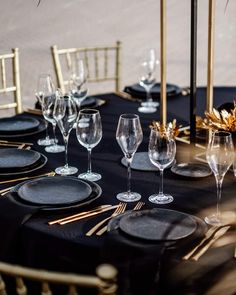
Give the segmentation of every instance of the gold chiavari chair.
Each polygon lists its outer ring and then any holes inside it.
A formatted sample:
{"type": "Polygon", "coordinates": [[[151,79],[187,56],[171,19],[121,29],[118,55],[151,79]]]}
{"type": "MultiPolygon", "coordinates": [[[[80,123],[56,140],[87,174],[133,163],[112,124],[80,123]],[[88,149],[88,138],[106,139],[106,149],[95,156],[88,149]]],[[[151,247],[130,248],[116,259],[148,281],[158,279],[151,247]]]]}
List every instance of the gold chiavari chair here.
{"type": "Polygon", "coordinates": [[[119,91],[120,87],[120,74],[121,60],[120,56],[121,52],[121,42],[118,40],[114,46],[99,47],[77,48],[58,49],[57,45],[52,46],[51,50],[55,72],[58,86],[64,92],[66,89],[66,87],[69,83],[69,77],[68,73],[72,70],[73,61],[79,58],[83,59],[87,68],[88,72],[88,82],[95,82],[113,81],[115,84],[115,91],[119,91]]]}
{"type": "Polygon", "coordinates": [[[10,282],[12,291],[12,282],[6,277],[12,277],[15,281],[16,294],[21,295],[27,295],[30,288],[30,283],[32,289],[32,282],[39,282],[34,284],[34,290],[44,295],[50,295],[54,294],[53,287],[56,291],[55,286],[65,286],[67,290],[65,292],[70,295],[78,295],[79,293],[77,289],[80,287],[87,290],[92,289],[97,290],[98,295],[113,295],[117,294],[117,287],[116,282],[117,270],[112,265],[104,264],[97,267],[96,271],[96,275],[86,275],[67,273],[63,273],[44,270],[39,270],[3,262],[0,262],[0,295],[7,295],[10,282]],[[36,290],[36,285],[39,290],[36,290]]]}
{"type": "Polygon", "coordinates": [[[5,109],[14,109],[15,113],[17,114],[22,112],[21,95],[20,83],[19,62],[19,49],[17,48],[13,48],[11,53],[4,54],[0,55],[0,94],[1,96],[6,95],[6,97],[8,93],[13,92],[14,94],[14,102],[9,103],[4,101],[9,98],[3,98],[4,102],[0,104],[0,110],[5,109]]]}

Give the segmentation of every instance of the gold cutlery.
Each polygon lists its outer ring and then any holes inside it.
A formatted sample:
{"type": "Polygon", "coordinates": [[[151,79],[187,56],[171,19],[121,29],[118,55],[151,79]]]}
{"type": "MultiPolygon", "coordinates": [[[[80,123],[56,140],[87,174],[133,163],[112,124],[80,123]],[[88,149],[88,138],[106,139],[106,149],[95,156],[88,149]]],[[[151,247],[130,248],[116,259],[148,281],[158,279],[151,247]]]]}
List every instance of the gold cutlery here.
{"type": "Polygon", "coordinates": [[[223,225],[221,226],[214,226],[212,227],[206,232],[205,236],[197,246],[193,248],[190,252],[185,255],[182,259],[185,260],[191,259],[194,254],[198,253],[198,249],[199,251],[203,245],[210,239],[221,229],[229,225],[223,225]]]}
{"type": "Polygon", "coordinates": [[[214,236],[213,237],[209,239],[209,240],[205,246],[201,248],[201,250],[199,251],[191,257],[191,260],[197,261],[211,246],[212,245],[221,237],[227,232],[230,227],[231,226],[225,226],[221,228],[214,234],[214,236]]]}
{"type": "MultiPolygon", "coordinates": [[[[55,176],[56,173],[52,171],[50,172],[38,175],[26,177],[19,178],[3,181],[1,181],[0,184],[4,184],[9,183],[20,181],[28,180],[40,177],[47,176],[55,176]]],[[[1,194],[1,190],[0,192],[1,194]]]]}
{"type": "Polygon", "coordinates": [[[125,209],[127,204],[125,203],[119,203],[119,204],[115,211],[108,217],[102,220],[90,229],[86,234],[86,236],[90,236],[94,233],[105,223],[112,218],[124,212],[125,209]]]}
{"type": "MultiPolygon", "coordinates": [[[[140,210],[143,205],[145,205],[145,203],[140,201],[140,202],[137,203],[133,209],[133,211],[140,210]]],[[[107,225],[105,226],[99,230],[96,234],[96,235],[100,236],[107,231],[107,225]]],[[[125,211],[125,207],[123,211],[123,212],[120,213],[120,214],[124,212],[125,211]]]]}
{"type": "Polygon", "coordinates": [[[103,213],[110,210],[114,209],[118,207],[118,205],[113,205],[115,206],[110,206],[106,208],[102,209],[101,210],[86,214],[83,214],[79,216],[72,218],[69,219],[64,221],[59,222],[60,225],[62,225],[76,221],[89,217],[98,215],[99,214],[103,213]]]}
{"type": "Polygon", "coordinates": [[[38,109],[33,109],[29,108],[24,111],[24,112],[36,115],[42,115],[42,110],[38,109]]]}
{"type": "Polygon", "coordinates": [[[12,187],[8,187],[4,189],[0,190],[0,194],[3,195],[10,191],[14,186],[10,186],[12,187]]]}
{"type": "Polygon", "coordinates": [[[135,102],[141,102],[141,99],[133,97],[129,94],[123,91],[118,91],[114,93],[116,94],[116,95],[126,100],[132,101],[135,102]]]}
{"type": "Polygon", "coordinates": [[[73,218],[78,217],[92,213],[97,211],[101,211],[103,209],[111,207],[113,205],[101,205],[99,206],[98,206],[88,211],[86,211],[75,214],[62,218],[51,221],[48,222],[49,225],[58,224],[56,223],[60,224],[59,223],[73,218]]]}
{"type": "Polygon", "coordinates": [[[34,144],[30,142],[20,142],[14,141],[0,140],[0,144],[8,144],[19,145],[23,144],[31,146],[34,144]]]}

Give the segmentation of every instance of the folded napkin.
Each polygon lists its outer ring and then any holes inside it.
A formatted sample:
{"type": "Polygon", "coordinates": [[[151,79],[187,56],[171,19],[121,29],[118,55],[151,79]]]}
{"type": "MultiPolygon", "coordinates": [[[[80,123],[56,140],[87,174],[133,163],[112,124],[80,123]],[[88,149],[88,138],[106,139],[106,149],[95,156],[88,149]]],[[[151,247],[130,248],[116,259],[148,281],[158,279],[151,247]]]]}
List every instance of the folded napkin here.
{"type": "Polygon", "coordinates": [[[15,262],[16,260],[18,247],[19,243],[18,242],[21,235],[20,231],[23,224],[34,214],[40,209],[40,207],[23,204],[17,201],[14,197],[14,193],[9,193],[0,197],[0,231],[3,237],[0,244],[0,260],[3,260],[11,262],[15,262]]]}

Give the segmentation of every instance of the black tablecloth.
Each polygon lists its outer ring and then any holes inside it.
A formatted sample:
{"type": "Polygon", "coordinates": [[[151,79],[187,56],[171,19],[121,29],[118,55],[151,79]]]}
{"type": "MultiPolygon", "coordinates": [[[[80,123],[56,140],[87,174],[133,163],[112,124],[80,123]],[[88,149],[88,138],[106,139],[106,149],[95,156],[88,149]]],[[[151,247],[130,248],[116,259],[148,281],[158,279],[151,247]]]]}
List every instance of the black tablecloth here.
{"type": "MultiPolygon", "coordinates": [[[[233,255],[233,246],[217,250],[218,255],[224,254],[222,260],[218,260],[218,264],[210,263],[208,270],[202,271],[202,264],[191,262],[181,262],[181,256],[186,249],[186,245],[172,248],[162,244],[144,245],[125,244],[116,237],[109,235],[85,237],[85,232],[100,220],[110,213],[62,226],[49,226],[46,222],[69,213],[26,209],[15,214],[14,209],[6,204],[5,197],[0,200],[0,228],[3,238],[5,232],[6,238],[10,244],[8,248],[0,247],[1,253],[1,259],[22,263],[29,266],[75,272],[91,273],[96,265],[102,262],[113,262],[118,268],[119,272],[120,294],[189,294],[194,290],[193,294],[203,294],[211,285],[211,280],[206,280],[204,276],[222,266],[231,265],[236,266],[232,259],[233,255]],[[203,278],[203,284],[197,288],[194,279],[194,272],[191,280],[185,272],[180,273],[187,268],[192,271],[198,268],[198,274],[205,274],[197,278],[197,285],[203,278]],[[30,218],[24,219],[25,215],[30,218]],[[11,214],[7,214],[8,209],[11,214]],[[32,218],[29,213],[33,213],[32,218]],[[8,228],[8,224],[13,225],[8,228]]],[[[119,115],[123,113],[137,113],[138,103],[126,101],[114,94],[105,94],[98,97],[106,100],[106,104],[100,107],[103,129],[103,139],[92,152],[92,169],[102,175],[102,179],[96,182],[101,186],[103,193],[89,208],[101,204],[117,204],[116,194],[126,190],[126,169],[120,162],[123,155],[116,141],[115,136],[119,115]]],[[[216,199],[215,181],[213,176],[200,179],[194,179],[184,178],[173,174],[169,168],[164,173],[164,190],[173,195],[174,199],[172,203],[160,207],[184,212],[202,217],[201,211],[205,208],[215,205],[216,199]]],[[[146,204],[144,208],[159,207],[148,202],[148,196],[158,190],[159,177],[157,172],[132,171],[132,189],[142,194],[142,199],[146,204]]],[[[189,120],[189,96],[179,96],[168,98],[168,120],[176,118],[179,124],[187,124],[189,120]]],[[[77,141],[74,129],[72,130],[69,141],[69,164],[77,167],[80,173],[86,171],[87,165],[87,151],[77,141]]],[[[22,141],[29,141],[34,142],[34,149],[43,153],[49,158],[46,166],[39,171],[41,173],[53,170],[64,163],[64,153],[50,154],[45,152],[43,148],[36,144],[38,138],[43,137],[44,133],[22,138],[22,141]]],[[[231,172],[226,175],[223,185],[222,202],[229,203],[232,209],[236,209],[235,198],[236,180],[231,172]]],[[[139,113],[144,135],[143,142],[137,151],[148,151],[149,124],[154,120],[158,120],[160,117],[159,110],[153,114],[143,114],[139,113]]],[[[216,107],[235,98],[236,89],[228,87],[216,87],[214,93],[214,103],[216,107]]],[[[206,93],[204,88],[200,88],[197,95],[198,113],[203,116],[206,93]]],[[[177,161],[188,161],[189,156],[184,144],[177,144],[177,161]]],[[[62,144],[62,137],[57,129],[57,135],[62,144]]],[[[128,204],[128,209],[132,209],[135,204],[128,204]]],[[[215,248],[209,252],[214,254],[215,248]]]]}

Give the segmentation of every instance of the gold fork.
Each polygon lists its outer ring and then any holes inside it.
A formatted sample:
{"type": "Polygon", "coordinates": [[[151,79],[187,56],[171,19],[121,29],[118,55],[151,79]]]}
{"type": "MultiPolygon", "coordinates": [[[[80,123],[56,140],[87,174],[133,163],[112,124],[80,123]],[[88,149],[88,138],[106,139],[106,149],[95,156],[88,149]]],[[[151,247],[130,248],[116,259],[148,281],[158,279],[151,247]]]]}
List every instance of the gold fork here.
{"type": "Polygon", "coordinates": [[[86,236],[90,236],[94,233],[105,223],[112,218],[124,212],[125,209],[127,204],[125,203],[119,203],[119,205],[113,213],[108,217],[104,219],[91,228],[86,234],[86,236]]]}
{"type": "MultiPolygon", "coordinates": [[[[145,203],[140,201],[140,202],[137,203],[133,209],[133,211],[140,210],[143,205],[145,205],[145,203]]],[[[96,234],[96,235],[100,236],[107,231],[107,225],[105,226],[99,230],[96,234]]],[[[122,214],[125,210],[124,208],[123,212],[121,212],[122,214]]]]}

